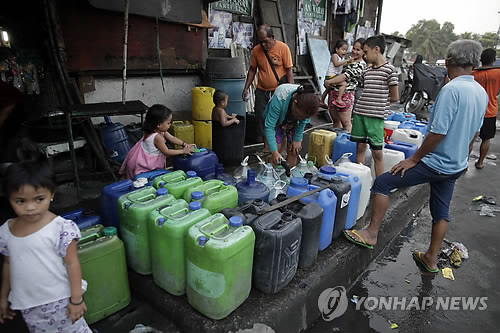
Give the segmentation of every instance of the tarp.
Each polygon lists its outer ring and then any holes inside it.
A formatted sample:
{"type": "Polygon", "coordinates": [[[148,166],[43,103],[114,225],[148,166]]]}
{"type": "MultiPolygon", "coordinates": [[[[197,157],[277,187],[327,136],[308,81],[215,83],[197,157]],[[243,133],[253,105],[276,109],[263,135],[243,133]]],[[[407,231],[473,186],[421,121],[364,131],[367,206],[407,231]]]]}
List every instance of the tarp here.
{"type": "Polygon", "coordinates": [[[433,67],[423,64],[414,64],[414,71],[412,91],[425,91],[429,95],[430,99],[435,100],[444,82],[445,72],[445,68],[433,67]]]}

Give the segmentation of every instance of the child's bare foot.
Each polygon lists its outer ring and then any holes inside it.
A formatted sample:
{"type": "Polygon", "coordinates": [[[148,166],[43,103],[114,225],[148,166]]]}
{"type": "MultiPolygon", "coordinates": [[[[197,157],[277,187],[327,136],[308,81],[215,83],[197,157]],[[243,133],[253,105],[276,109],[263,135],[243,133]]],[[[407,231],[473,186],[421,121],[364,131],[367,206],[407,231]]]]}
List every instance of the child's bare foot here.
{"type": "Polygon", "coordinates": [[[339,102],[338,98],[337,100],[335,100],[334,99],[333,104],[339,108],[344,108],[346,107],[345,103],[341,100],[339,102]]]}

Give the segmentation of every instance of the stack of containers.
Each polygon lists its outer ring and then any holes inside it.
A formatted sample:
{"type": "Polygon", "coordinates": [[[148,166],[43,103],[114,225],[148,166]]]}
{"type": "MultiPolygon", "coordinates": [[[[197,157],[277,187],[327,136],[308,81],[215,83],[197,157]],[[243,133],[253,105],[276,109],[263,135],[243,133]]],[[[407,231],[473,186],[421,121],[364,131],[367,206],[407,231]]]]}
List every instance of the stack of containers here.
{"type": "Polygon", "coordinates": [[[85,303],[87,307],[87,312],[84,317],[89,325],[108,316],[120,310],[129,304],[131,298],[130,293],[124,245],[120,239],[116,236],[117,230],[113,227],[107,227],[105,228],[101,225],[95,225],[81,231],[81,238],[77,244],[78,254],[81,266],[82,278],[87,281],[88,285],[85,295],[85,303]]]}
{"type": "Polygon", "coordinates": [[[84,209],[80,209],[72,211],[62,214],[61,216],[66,219],[71,220],[76,223],[80,230],[94,225],[101,224],[101,218],[92,211],[84,209]]]}
{"type": "Polygon", "coordinates": [[[231,185],[226,185],[223,181],[216,179],[212,179],[206,181],[202,184],[186,189],[184,193],[184,199],[188,202],[192,201],[192,199],[201,200],[202,207],[208,209],[212,215],[219,212],[225,208],[236,208],[238,203],[238,193],[236,188],[231,185]],[[200,192],[203,197],[196,198],[192,197],[196,192],[200,192]]]}
{"type": "Polygon", "coordinates": [[[169,194],[173,195],[177,199],[183,198],[184,193],[188,188],[202,184],[203,180],[197,176],[196,172],[192,171],[188,171],[185,174],[183,170],[178,170],[167,174],[156,177],[153,182],[154,188],[158,189],[163,188],[167,189],[169,194]]]}
{"type": "Polygon", "coordinates": [[[198,147],[202,147],[212,149],[212,110],[214,106],[213,100],[213,96],[215,92],[215,89],[210,87],[194,87],[192,90],[192,117],[194,129],[194,139],[195,143],[198,147]]]}
{"type": "Polygon", "coordinates": [[[212,319],[222,319],[232,312],[248,298],[251,288],[252,268],[255,240],[255,235],[251,227],[243,225],[241,218],[234,216],[228,221],[222,213],[217,213],[199,222],[190,228],[186,237],[186,275],[187,279],[186,292],[189,304],[202,314],[212,319]]]}
{"type": "Polygon", "coordinates": [[[423,136],[421,132],[419,130],[411,129],[399,129],[399,128],[395,130],[394,131],[391,137],[393,141],[397,141],[415,144],[419,147],[421,146],[423,140],[423,136]]]}
{"type": "Polygon", "coordinates": [[[352,154],[349,158],[352,162],[356,162],[356,143],[351,141],[350,140],[350,134],[345,133],[341,133],[336,136],[333,146],[332,159],[335,163],[343,154],[348,153],[352,154]]]}
{"type": "Polygon", "coordinates": [[[149,217],[148,226],[150,235],[153,281],[161,288],[174,295],[181,295],[185,294],[186,273],[185,237],[190,227],[211,215],[207,209],[201,208],[200,202],[192,202],[188,205],[185,200],[179,199],[169,204],[169,206],[152,212],[149,217]]]}
{"type": "Polygon", "coordinates": [[[162,188],[157,190],[151,186],[147,186],[123,195],[118,200],[118,213],[120,224],[120,233],[125,246],[129,268],[140,274],[146,275],[152,273],[149,234],[147,224],[150,213],[154,210],[164,206],[170,202],[175,200],[175,196],[168,194],[168,189],[162,188]]]}
{"type": "Polygon", "coordinates": [[[103,188],[100,198],[100,213],[102,220],[103,225],[107,226],[111,226],[115,227],[119,231],[120,226],[119,223],[117,201],[119,197],[125,194],[137,189],[131,180],[127,179],[125,180],[119,181],[108,185],[103,188]]]}

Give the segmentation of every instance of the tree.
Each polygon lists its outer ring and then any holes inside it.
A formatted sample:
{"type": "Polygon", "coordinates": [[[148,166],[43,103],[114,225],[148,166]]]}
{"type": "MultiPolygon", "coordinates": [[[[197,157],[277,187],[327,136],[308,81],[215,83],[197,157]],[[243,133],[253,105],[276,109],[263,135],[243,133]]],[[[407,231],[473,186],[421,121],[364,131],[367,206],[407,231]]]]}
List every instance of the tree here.
{"type": "Polygon", "coordinates": [[[412,44],[411,51],[422,55],[424,59],[430,62],[434,62],[439,59],[444,58],[447,46],[453,41],[457,39],[456,35],[453,31],[455,26],[449,22],[445,22],[442,26],[434,19],[431,20],[420,20],[410,28],[406,34],[406,38],[412,40],[412,44]]]}
{"type": "Polygon", "coordinates": [[[479,42],[482,44],[483,48],[498,48],[498,47],[500,43],[500,37],[494,32],[489,32],[484,34],[479,38],[479,42]]]}
{"type": "Polygon", "coordinates": [[[391,35],[399,37],[404,37],[402,38],[406,37],[401,33],[398,31],[396,31],[391,34],[391,35]]]}
{"type": "Polygon", "coordinates": [[[468,32],[464,32],[458,36],[458,39],[467,39],[479,41],[479,40],[481,37],[481,35],[476,33],[468,32]]]}

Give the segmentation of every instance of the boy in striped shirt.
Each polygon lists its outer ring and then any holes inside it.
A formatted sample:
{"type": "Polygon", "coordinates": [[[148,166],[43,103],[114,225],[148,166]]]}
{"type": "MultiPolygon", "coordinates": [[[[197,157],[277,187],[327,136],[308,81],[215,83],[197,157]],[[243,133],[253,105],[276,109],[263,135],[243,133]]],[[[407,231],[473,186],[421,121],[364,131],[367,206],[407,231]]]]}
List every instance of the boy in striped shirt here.
{"type": "Polygon", "coordinates": [[[376,177],[383,173],[384,168],[382,151],[384,140],[384,115],[387,111],[390,102],[394,102],[399,100],[398,84],[398,77],[395,68],[387,62],[383,54],[386,46],[384,36],[378,35],[367,38],[363,44],[363,50],[365,54],[365,61],[372,66],[366,69],[363,74],[364,88],[363,92],[355,108],[352,125],[351,140],[357,143],[357,151],[356,159],[357,163],[364,163],[365,159],[365,153],[367,148],[366,144],[369,143],[372,150],[372,154],[375,164],[376,177]]]}

